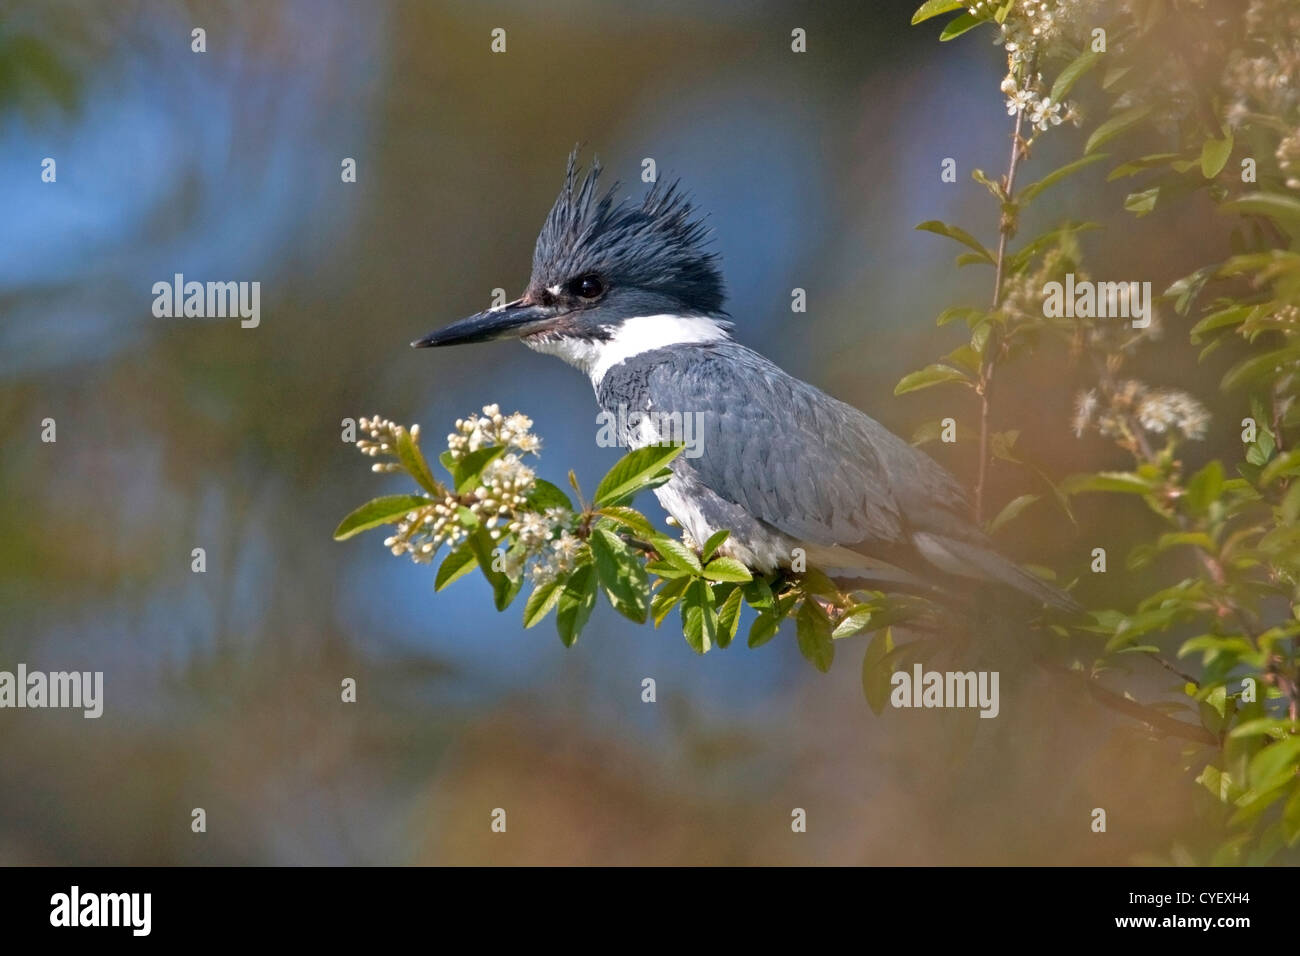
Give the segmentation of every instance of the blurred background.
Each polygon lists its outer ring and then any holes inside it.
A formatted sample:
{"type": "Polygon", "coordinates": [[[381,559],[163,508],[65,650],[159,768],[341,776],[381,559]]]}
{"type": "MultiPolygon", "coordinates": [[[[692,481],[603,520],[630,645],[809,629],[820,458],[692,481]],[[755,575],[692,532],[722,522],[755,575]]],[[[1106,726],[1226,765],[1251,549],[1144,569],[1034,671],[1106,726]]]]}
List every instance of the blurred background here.
{"type": "MultiPolygon", "coordinates": [[[[935,21],[913,29],[908,2],[337,2],[280,0],[270,3],[8,3],[0,5],[0,668],[103,670],[106,712],[98,721],[67,711],[0,711],[0,864],[382,864],[827,864],[1114,863],[1170,858],[1201,840],[1199,806],[1176,743],[1153,744],[1033,665],[1041,634],[998,652],[1002,713],[868,711],[859,682],[865,638],[839,642],[833,672],[819,675],[800,660],[792,637],[696,657],[675,626],[638,628],[601,607],[576,648],[565,651],[548,623],[524,632],[518,606],[498,616],[477,574],[434,596],[433,570],[390,557],[376,533],[337,545],[331,530],[360,501],[404,486],[376,475],[340,436],[343,418],[374,414],[422,425],[431,454],[454,420],[490,402],[531,415],[545,444],[539,474],[561,485],[570,467],[590,489],[618,455],[598,447],[591,385],[567,366],[511,343],[446,353],[409,350],[409,340],[525,285],[534,240],[576,141],[638,193],[642,158],[683,179],[714,227],[739,339],[908,437],[923,423],[951,414],[969,439],[976,409],[943,388],[894,399],[898,377],[960,344],[962,333],[933,323],[944,306],[987,300],[989,275],[951,268],[955,245],[912,228],[925,219],[956,221],[990,242],[996,214],[970,170],[1004,168],[1010,127],[997,85],[1006,64],[983,33],[940,45],[935,21]],[[187,279],[261,281],[261,326],[242,330],[237,319],[154,318],[152,285],[180,271],[187,279]],[[1090,832],[1091,808],[1108,809],[1109,833],[1090,832]],[[791,314],[791,288],[807,289],[808,312],[791,314]],[[340,703],[342,678],[357,679],[358,703],[340,703]],[[940,183],[943,158],[957,159],[958,183],[940,183]],[[792,808],[808,811],[808,833],[791,833],[792,808]],[[491,29],[507,30],[507,53],[490,53],[491,29]],[[490,833],[495,807],[508,810],[508,833],[490,833]],[[808,53],[790,52],[793,28],[807,30],[808,53]],[[192,808],[207,810],[207,833],[190,832],[192,808]],[[642,678],[657,680],[658,703],[641,702],[642,678]],[[57,183],[41,182],[42,158],[57,159],[57,183]],[[57,443],[40,442],[42,419],[57,420],[57,443]],[[207,53],[191,53],[192,28],[206,29],[207,53]],[[340,182],[342,158],[356,159],[357,182],[340,182]],[[190,571],[194,547],[206,549],[207,573],[190,571]]],[[[1222,236],[1188,222],[1119,219],[1123,189],[1105,191],[1103,163],[1072,180],[1037,215],[1113,221],[1108,251],[1085,243],[1096,276],[1112,265],[1161,289],[1222,236]]],[[[1089,375],[1052,349],[1003,381],[994,412],[1055,475],[1122,462],[1114,448],[1070,434],[1072,398],[1089,375]]],[[[1142,518],[1081,502],[1077,529],[1043,499],[1002,539],[1007,552],[1077,577],[1108,531],[1142,518]]],[[[1171,385],[1198,374],[1181,330],[1148,380],[1171,385]]],[[[1055,135],[1030,160],[1030,181],[1078,151],[1081,131],[1055,135]]],[[[972,487],[971,442],[926,447],[972,487]]],[[[1031,488],[1022,474],[993,468],[993,509],[1031,488]]],[[[1161,674],[1137,671],[1153,694],[1170,689],[1161,674]]],[[[1131,593],[1114,574],[1112,607],[1131,593]]]]}

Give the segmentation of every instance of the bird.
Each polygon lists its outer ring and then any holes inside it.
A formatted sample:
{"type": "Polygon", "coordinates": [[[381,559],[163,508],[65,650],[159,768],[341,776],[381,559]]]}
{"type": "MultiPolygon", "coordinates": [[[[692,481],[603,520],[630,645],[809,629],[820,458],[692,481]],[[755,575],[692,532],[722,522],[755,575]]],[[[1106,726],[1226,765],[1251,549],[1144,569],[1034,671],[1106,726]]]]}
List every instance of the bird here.
{"type": "Polygon", "coordinates": [[[522,296],[436,330],[410,344],[419,349],[511,339],[563,360],[588,376],[603,412],[627,423],[619,440],[632,449],[665,442],[664,423],[690,419],[697,428],[695,457],[680,454],[668,464],[673,476],[653,491],[664,509],[694,542],[704,542],[721,529],[731,532],[719,550],[756,573],[789,572],[798,559],[844,586],[941,594],[960,580],[977,589],[989,587],[1071,613],[1082,609],[1069,594],[1004,557],[974,519],[963,487],[945,468],[864,413],[790,374],[733,338],[718,254],[710,248],[711,231],[678,180],[655,181],[640,200],[619,197],[619,183],[601,191],[598,158],[582,173],[577,149],[570,154],[562,187],[536,240],[530,280],[522,296]]]}

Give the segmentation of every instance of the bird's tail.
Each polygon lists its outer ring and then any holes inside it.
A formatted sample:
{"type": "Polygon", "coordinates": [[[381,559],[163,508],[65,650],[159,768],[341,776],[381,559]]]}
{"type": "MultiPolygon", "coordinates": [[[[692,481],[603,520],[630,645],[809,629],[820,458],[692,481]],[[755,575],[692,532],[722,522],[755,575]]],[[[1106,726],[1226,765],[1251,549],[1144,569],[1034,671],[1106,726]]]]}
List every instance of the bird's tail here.
{"type": "Polygon", "coordinates": [[[1025,570],[988,547],[929,532],[916,532],[912,538],[918,550],[932,564],[951,574],[1001,583],[1041,602],[1069,613],[1081,613],[1084,609],[1067,592],[1025,570]]]}

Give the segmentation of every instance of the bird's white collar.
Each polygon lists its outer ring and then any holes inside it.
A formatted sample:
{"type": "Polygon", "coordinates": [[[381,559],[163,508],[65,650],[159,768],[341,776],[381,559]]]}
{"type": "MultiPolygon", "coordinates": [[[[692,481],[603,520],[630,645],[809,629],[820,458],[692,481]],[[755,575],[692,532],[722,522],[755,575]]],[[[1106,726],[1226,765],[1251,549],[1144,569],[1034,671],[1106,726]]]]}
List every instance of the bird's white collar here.
{"type": "Polygon", "coordinates": [[[660,314],[628,318],[616,327],[611,338],[604,341],[567,337],[534,340],[524,339],[527,345],[537,351],[557,356],[587,374],[597,389],[610,368],[636,355],[670,346],[724,341],[730,338],[727,329],[716,320],[708,317],[660,314]]]}

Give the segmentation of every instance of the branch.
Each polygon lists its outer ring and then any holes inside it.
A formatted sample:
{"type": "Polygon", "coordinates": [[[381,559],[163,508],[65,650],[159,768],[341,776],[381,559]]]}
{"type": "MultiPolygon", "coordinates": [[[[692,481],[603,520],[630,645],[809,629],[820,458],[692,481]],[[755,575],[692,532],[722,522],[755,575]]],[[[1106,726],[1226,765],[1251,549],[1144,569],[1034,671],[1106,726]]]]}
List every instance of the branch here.
{"type": "MultiPolygon", "coordinates": [[[[985,357],[981,367],[977,391],[981,398],[978,475],[976,484],[974,509],[976,523],[982,522],[984,494],[989,461],[988,448],[991,393],[997,348],[994,333],[990,335],[984,351],[985,357]]],[[[999,222],[999,238],[995,262],[995,274],[992,307],[994,311],[1001,306],[1007,245],[1016,228],[1015,215],[1003,208],[999,222]]],[[[1016,111],[1008,169],[1004,182],[1005,206],[1012,202],[1016,175],[1022,154],[1021,133],[1023,114],[1023,109],[1016,111]]]]}
{"type": "Polygon", "coordinates": [[[1101,705],[1135,719],[1167,737],[1174,737],[1216,747],[1220,744],[1220,739],[1203,728],[1174,718],[1107,689],[1095,679],[1078,672],[1054,665],[1048,665],[1040,663],[1049,672],[1068,676],[1073,680],[1082,682],[1093,699],[1101,705]]]}
{"type": "Polygon", "coordinates": [[[1203,728],[1181,721],[1149,708],[1101,686],[1095,679],[1083,678],[1090,694],[1097,703],[1141,721],[1153,730],[1161,732],[1166,736],[1181,738],[1214,747],[1219,747],[1220,739],[1203,728]]]}

